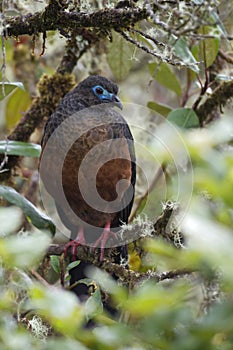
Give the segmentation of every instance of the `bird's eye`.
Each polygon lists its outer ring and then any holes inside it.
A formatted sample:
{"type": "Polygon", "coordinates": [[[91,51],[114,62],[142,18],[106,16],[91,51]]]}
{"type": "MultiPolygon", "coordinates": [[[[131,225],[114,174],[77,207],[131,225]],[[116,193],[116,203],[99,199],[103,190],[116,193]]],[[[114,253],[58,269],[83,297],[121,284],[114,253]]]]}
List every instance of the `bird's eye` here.
{"type": "Polygon", "coordinates": [[[104,91],[102,87],[96,87],[95,92],[99,95],[103,94],[104,91]]]}

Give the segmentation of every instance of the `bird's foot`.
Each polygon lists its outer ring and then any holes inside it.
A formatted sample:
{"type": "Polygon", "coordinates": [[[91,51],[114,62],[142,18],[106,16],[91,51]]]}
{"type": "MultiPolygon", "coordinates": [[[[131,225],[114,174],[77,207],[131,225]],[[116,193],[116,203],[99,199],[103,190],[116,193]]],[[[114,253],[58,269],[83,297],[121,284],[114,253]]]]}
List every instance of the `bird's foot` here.
{"type": "Polygon", "coordinates": [[[84,231],[82,227],[78,232],[77,238],[74,240],[70,240],[72,241],[67,242],[64,248],[64,256],[66,256],[69,249],[71,248],[72,260],[75,261],[76,259],[77,251],[76,251],[78,246],[85,246],[86,244],[85,238],[84,235],[84,231]]]}
{"type": "Polygon", "coordinates": [[[107,223],[102,234],[101,235],[96,241],[93,247],[93,249],[100,248],[100,262],[102,262],[104,257],[104,251],[106,244],[110,237],[111,236],[115,239],[113,240],[117,240],[117,235],[115,232],[111,231],[110,227],[110,223],[111,222],[107,223]]]}

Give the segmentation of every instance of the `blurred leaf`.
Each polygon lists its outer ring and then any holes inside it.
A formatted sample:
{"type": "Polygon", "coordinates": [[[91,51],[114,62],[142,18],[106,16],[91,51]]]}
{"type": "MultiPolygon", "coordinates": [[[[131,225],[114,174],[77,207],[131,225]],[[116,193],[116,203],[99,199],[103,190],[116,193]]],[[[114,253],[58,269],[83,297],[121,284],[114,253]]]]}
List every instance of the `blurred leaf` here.
{"type": "Polygon", "coordinates": [[[145,243],[145,249],[151,253],[152,253],[157,256],[159,256],[159,259],[163,258],[164,259],[173,261],[177,259],[177,257],[180,253],[180,251],[176,248],[170,244],[162,240],[158,239],[155,240],[151,239],[147,239],[145,243]]]}
{"type": "Polygon", "coordinates": [[[131,58],[133,53],[135,49],[134,45],[128,42],[120,35],[113,31],[112,34],[112,42],[107,41],[107,61],[115,77],[115,79],[119,81],[125,79],[130,70],[134,62],[131,58]]]}
{"type": "Polygon", "coordinates": [[[4,154],[21,156],[30,157],[39,157],[41,152],[41,146],[37,144],[24,142],[7,140],[1,140],[0,143],[0,153],[4,154]]]}
{"type": "MultiPolygon", "coordinates": [[[[200,48],[199,52],[201,56],[200,60],[205,62],[205,66],[207,68],[212,65],[216,58],[218,53],[219,45],[219,38],[208,38],[201,40],[200,43],[199,42],[200,48]]],[[[206,26],[202,26],[200,30],[200,33],[204,35],[212,34],[213,28],[211,27],[206,26]]]]}
{"type": "Polygon", "coordinates": [[[215,79],[225,81],[232,81],[233,79],[232,80],[232,76],[227,75],[223,74],[217,74],[215,78],[215,79]]]}
{"type": "Polygon", "coordinates": [[[190,108],[179,108],[170,112],[167,117],[167,120],[178,126],[186,129],[190,128],[194,128],[199,127],[199,120],[195,112],[190,108]]]}
{"type": "Polygon", "coordinates": [[[91,281],[96,280],[101,287],[101,288],[107,292],[113,293],[116,291],[117,287],[116,281],[106,272],[99,269],[95,267],[91,267],[88,271],[89,280],[91,281]]]}
{"type": "Polygon", "coordinates": [[[24,213],[29,221],[30,222],[39,229],[44,230],[48,230],[53,234],[55,234],[56,229],[54,224],[51,219],[41,212],[29,201],[12,188],[10,187],[4,186],[0,186],[0,196],[10,203],[15,205],[22,209],[24,213]]]}
{"type": "MultiPolygon", "coordinates": [[[[40,285],[36,285],[31,288],[30,293],[31,299],[31,303],[30,307],[38,309],[38,313],[44,317],[52,324],[54,328],[62,334],[76,338],[77,338],[77,331],[83,322],[84,318],[84,314],[77,297],[72,293],[55,287],[51,288],[46,288],[40,285]]],[[[82,335],[80,333],[79,337],[82,335]]]]}
{"type": "Polygon", "coordinates": [[[165,117],[172,111],[172,108],[169,107],[162,104],[156,103],[158,102],[150,101],[147,103],[147,107],[155,111],[165,117]]]}
{"type": "Polygon", "coordinates": [[[188,67],[196,73],[199,73],[199,70],[198,63],[190,50],[184,38],[180,38],[177,40],[176,41],[174,35],[172,38],[171,44],[174,45],[174,50],[176,54],[184,63],[188,65],[188,67]]]}
{"type": "MultiPolygon", "coordinates": [[[[189,250],[185,253],[188,262],[190,263],[192,254],[199,255],[199,263],[202,259],[202,264],[200,264],[200,268],[204,266],[203,261],[208,262],[210,266],[219,268],[225,280],[233,285],[232,276],[232,270],[233,258],[232,253],[233,237],[231,229],[215,222],[209,218],[204,217],[204,215],[197,214],[192,210],[192,214],[186,215],[182,223],[182,229],[188,242],[189,250]]],[[[199,201],[195,203],[199,212],[202,207],[199,201]]]]}
{"type": "Polygon", "coordinates": [[[30,105],[31,103],[31,99],[29,94],[27,91],[20,89],[16,89],[12,95],[10,96],[6,106],[6,124],[9,129],[15,126],[20,119],[21,119],[23,115],[30,105]]]}
{"type": "Polygon", "coordinates": [[[46,340],[46,350],[85,350],[89,350],[89,348],[88,348],[76,340],[68,338],[63,338],[59,337],[59,339],[55,339],[51,338],[46,340]]]}
{"type": "Polygon", "coordinates": [[[0,220],[1,224],[0,229],[0,236],[2,236],[7,235],[16,231],[16,230],[22,222],[22,214],[21,210],[17,207],[13,206],[5,208],[0,208],[0,220]],[[11,218],[10,220],[8,219],[11,218]]]}
{"type": "Polygon", "coordinates": [[[202,5],[204,1],[205,0],[191,0],[191,2],[192,2],[196,5],[202,5]]]}
{"type": "Polygon", "coordinates": [[[47,248],[50,243],[50,238],[46,234],[41,232],[40,237],[36,234],[25,236],[8,237],[0,240],[0,255],[3,261],[7,264],[14,267],[16,266],[22,268],[30,268],[36,263],[38,263],[38,259],[44,255],[47,248]]]}
{"type": "Polygon", "coordinates": [[[177,78],[176,74],[172,71],[168,64],[164,62],[160,64],[154,62],[148,64],[150,74],[154,79],[162,85],[175,92],[178,96],[181,95],[182,90],[178,79],[177,78]]]}
{"type": "Polygon", "coordinates": [[[184,300],[184,296],[188,289],[188,286],[185,286],[185,284],[181,283],[174,284],[172,289],[166,289],[162,286],[151,282],[147,282],[135,291],[122,305],[123,309],[128,311],[134,316],[143,316],[152,314],[160,311],[169,309],[171,310],[175,308],[184,300]]]}
{"type": "Polygon", "coordinates": [[[19,88],[24,90],[24,87],[22,83],[20,82],[6,82],[4,83],[0,83],[0,101],[2,100],[14,90],[14,89],[19,88]]]}
{"type": "Polygon", "coordinates": [[[58,274],[60,274],[60,257],[55,255],[51,255],[50,257],[51,265],[54,271],[58,274]]]}

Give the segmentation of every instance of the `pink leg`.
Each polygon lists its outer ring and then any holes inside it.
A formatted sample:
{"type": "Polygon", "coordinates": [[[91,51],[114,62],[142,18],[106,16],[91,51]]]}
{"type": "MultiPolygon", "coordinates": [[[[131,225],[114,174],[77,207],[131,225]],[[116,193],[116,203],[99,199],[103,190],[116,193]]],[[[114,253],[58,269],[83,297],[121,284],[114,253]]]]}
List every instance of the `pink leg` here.
{"type": "Polygon", "coordinates": [[[81,245],[84,246],[86,245],[86,243],[84,235],[84,231],[83,227],[81,227],[78,232],[76,239],[68,242],[65,246],[64,250],[64,254],[66,257],[68,249],[71,247],[72,257],[72,258],[75,262],[76,258],[76,251],[77,247],[81,245]]]}
{"type": "Polygon", "coordinates": [[[93,247],[94,249],[100,247],[100,262],[104,261],[103,260],[104,255],[104,251],[106,243],[110,237],[112,235],[115,240],[117,240],[117,235],[116,233],[111,231],[110,228],[111,228],[110,223],[109,221],[105,226],[105,227],[102,234],[101,235],[96,241],[93,247]]]}

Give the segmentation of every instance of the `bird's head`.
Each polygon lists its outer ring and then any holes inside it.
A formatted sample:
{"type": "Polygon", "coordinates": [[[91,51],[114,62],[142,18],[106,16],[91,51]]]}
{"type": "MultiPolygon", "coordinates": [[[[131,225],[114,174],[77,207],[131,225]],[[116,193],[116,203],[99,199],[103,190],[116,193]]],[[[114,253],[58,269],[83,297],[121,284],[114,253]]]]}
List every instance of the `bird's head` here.
{"type": "Polygon", "coordinates": [[[104,77],[96,75],[94,76],[90,76],[81,82],[78,86],[78,87],[82,92],[83,96],[85,94],[86,101],[87,101],[89,105],[92,105],[104,103],[111,103],[121,109],[122,109],[122,105],[120,100],[117,95],[118,91],[118,89],[117,85],[108,79],[104,77]]]}

